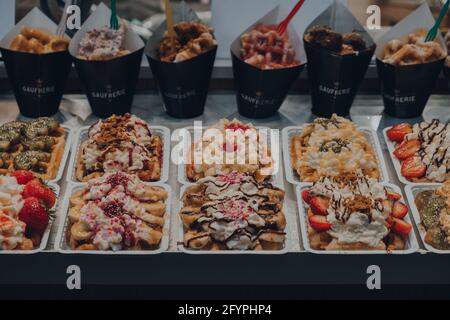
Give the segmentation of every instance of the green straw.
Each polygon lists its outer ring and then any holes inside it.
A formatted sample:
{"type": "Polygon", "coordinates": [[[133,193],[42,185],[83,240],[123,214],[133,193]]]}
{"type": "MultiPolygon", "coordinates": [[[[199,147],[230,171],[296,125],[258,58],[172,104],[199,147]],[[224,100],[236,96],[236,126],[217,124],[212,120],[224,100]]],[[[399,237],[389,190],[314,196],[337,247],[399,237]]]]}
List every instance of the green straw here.
{"type": "Polygon", "coordinates": [[[435,39],[438,34],[439,27],[441,23],[449,8],[450,2],[450,0],[447,0],[447,1],[441,10],[438,18],[435,24],[430,30],[427,35],[425,39],[425,42],[432,41],[435,39]]]}
{"type": "Polygon", "coordinates": [[[114,30],[120,29],[119,28],[119,24],[116,12],[117,12],[116,7],[116,0],[111,0],[111,11],[110,24],[110,28],[114,30]]]}

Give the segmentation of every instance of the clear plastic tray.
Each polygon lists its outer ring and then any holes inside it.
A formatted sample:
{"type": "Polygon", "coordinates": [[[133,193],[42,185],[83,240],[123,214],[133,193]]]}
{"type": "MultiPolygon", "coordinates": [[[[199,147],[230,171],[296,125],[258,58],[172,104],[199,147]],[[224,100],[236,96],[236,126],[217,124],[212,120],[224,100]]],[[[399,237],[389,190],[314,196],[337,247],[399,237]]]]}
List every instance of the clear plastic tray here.
{"type": "Polygon", "coordinates": [[[290,248],[294,247],[294,241],[299,243],[299,240],[292,236],[291,228],[296,228],[297,226],[295,217],[289,211],[286,205],[286,199],[284,202],[283,207],[283,211],[285,215],[286,219],[286,226],[285,230],[286,236],[284,246],[281,250],[261,250],[257,251],[253,250],[192,250],[185,247],[183,243],[184,233],[184,228],[183,223],[179,215],[179,211],[181,210],[182,203],[181,199],[185,192],[188,187],[195,184],[190,184],[182,185],[180,192],[180,197],[177,201],[176,211],[173,213],[177,215],[177,230],[176,234],[178,235],[178,250],[190,254],[255,254],[259,255],[276,254],[284,254],[290,251],[290,248]]]}
{"type": "Polygon", "coordinates": [[[418,183],[412,182],[405,178],[401,173],[401,164],[399,160],[397,159],[393,153],[395,149],[395,145],[394,144],[387,136],[387,131],[392,127],[388,127],[383,130],[383,134],[386,144],[388,148],[388,153],[391,160],[394,166],[399,181],[406,185],[416,185],[420,186],[427,185],[433,185],[436,183],[426,183],[422,182],[418,183]]]}
{"type": "MultiPolygon", "coordinates": [[[[282,181],[282,170],[280,165],[281,157],[281,149],[278,150],[278,154],[274,153],[274,149],[271,144],[271,139],[267,137],[268,148],[271,152],[272,157],[274,161],[274,166],[276,173],[272,176],[271,180],[275,183],[282,181]]],[[[180,161],[178,164],[178,180],[182,185],[194,183],[188,179],[186,173],[185,158],[184,161],[180,161]]],[[[183,129],[188,131],[193,138],[194,126],[190,126],[183,129]]],[[[265,129],[270,130],[266,127],[256,127],[256,129],[265,129]]],[[[188,146],[184,145],[183,148],[189,148],[186,150],[190,150],[191,145],[188,146]]],[[[185,142],[189,141],[187,138],[185,142]]]]}
{"type": "MultiPolygon", "coordinates": [[[[7,254],[33,254],[44,251],[46,249],[50,234],[53,224],[53,220],[50,220],[46,230],[41,239],[41,242],[38,248],[31,250],[0,250],[0,255],[7,254]]],[[[58,213],[58,209],[60,208],[61,201],[59,197],[60,193],[60,186],[53,182],[50,182],[46,184],[52,188],[55,193],[57,200],[53,209],[54,211],[58,213]]]]}
{"type": "MultiPolygon", "coordinates": [[[[159,126],[153,126],[150,128],[152,133],[161,137],[163,144],[163,157],[161,177],[159,181],[156,181],[163,183],[167,181],[169,177],[170,157],[171,146],[170,137],[170,131],[167,127],[159,126]]],[[[76,134],[76,140],[73,145],[72,150],[67,177],[67,181],[73,183],[81,183],[76,177],[76,165],[81,143],[87,140],[89,128],[89,126],[79,128],[76,134]]]]}
{"type": "Polygon", "coordinates": [[[409,204],[410,209],[420,235],[422,242],[424,246],[428,251],[440,254],[450,254],[450,250],[443,250],[437,249],[430,245],[424,241],[426,233],[426,230],[422,224],[420,214],[416,206],[415,202],[415,198],[418,193],[424,191],[437,189],[441,184],[424,184],[420,185],[414,184],[416,185],[408,185],[405,187],[405,191],[409,204]]]}
{"type": "MultiPolygon", "coordinates": [[[[301,133],[303,129],[303,126],[290,126],[292,127],[287,127],[282,130],[282,136],[283,156],[285,169],[286,179],[289,182],[293,184],[299,184],[303,183],[300,178],[294,170],[291,163],[290,154],[290,145],[292,136],[301,133]]],[[[379,140],[375,131],[369,128],[364,127],[360,127],[359,130],[363,132],[365,136],[373,147],[376,158],[381,176],[380,182],[385,182],[389,181],[389,177],[379,140]]]]}
{"type": "Polygon", "coordinates": [[[69,222],[68,215],[70,207],[70,196],[76,191],[82,189],[85,185],[85,183],[72,183],[67,186],[62,206],[60,212],[61,218],[55,241],[55,250],[61,253],[68,254],[90,254],[123,255],[152,255],[161,253],[168,250],[170,230],[170,221],[172,193],[171,187],[169,185],[161,183],[147,183],[150,185],[164,188],[168,192],[168,196],[166,203],[165,223],[163,229],[163,236],[159,248],[155,250],[125,250],[113,252],[114,251],[90,250],[79,250],[81,251],[71,250],[67,243],[66,233],[69,222]]]}
{"type": "MultiPolygon", "coordinates": [[[[340,250],[332,251],[320,250],[316,250],[310,247],[308,235],[308,223],[306,218],[306,214],[303,202],[301,197],[301,193],[304,189],[313,186],[309,183],[304,183],[296,186],[296,195],[298,207],[298,211],[301,229],[302,238],[304,247],[306,251],[317,254],[401,254],[410,254],[416,252],[419,248],[416,236],[413,229],[407,242],[405,250],[394,250],[390,252],[390,253],[384,250],[340,250]]],[[[383,185],[390,188],[396,192],[401,193],[401,189],[397,186],[386,182],[382,182],[382,186],[383,185]]],[[[404,219],[404,220],[412,225],[412,222],[408,214],[404,219]]]]}

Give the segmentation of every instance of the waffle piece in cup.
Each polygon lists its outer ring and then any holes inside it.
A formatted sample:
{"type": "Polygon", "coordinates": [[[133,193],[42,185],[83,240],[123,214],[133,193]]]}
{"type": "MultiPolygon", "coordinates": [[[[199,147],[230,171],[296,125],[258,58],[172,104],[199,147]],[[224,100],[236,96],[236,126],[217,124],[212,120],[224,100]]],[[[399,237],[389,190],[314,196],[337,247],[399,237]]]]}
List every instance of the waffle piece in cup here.
{"type": "Polygon", "coordinates": [[[182,196],[183,204],[179,214],[183,222],[184,230],[184,245],[187,249],[196,250],[280,250],[284,247],[286,221],[283,211],[284,191],[267,182],[259,183],[252,177],[242,173],[233,172],[229,174],[203,178],[194,185],[188,187],[182,196]]]}
{"type": "Polygon", "coordinates": [[[159,247],[163,234],[163,229],[165,222],[167,192],[162,187],[152,186],[140,180],[138,176],[121,172],[114,172],[88,181],[84,188],[73,193],[70,198],[69,223],[66,236],[68,244],[72,250],[110,250],[114,251],[125,250],[154,250],[159,247]]]}
{"type": "Polygon", "coordinates": [[[274,165],[267,139],[264,139],[262,134],[251,123],[243,123],[235,119],[231,121],[227,119],[222,119],[207,129],[203,134],[201,140],[196,141],[192,144],[188,155],[189,163],[186,164],[186,175],[188,180],[193,182],[207,176],[213,176],[219,174],[228,174],[232,172],[248,173],[254,177],[259,182],[270,178],[274,173],[274,165]]]}
{"type": "Polygon", "coordinates": [[[331,27],[327,26],[314,26],[308,30],[304,36],[304,40],[311,44],[315,46],[321,47],[325,49],[341,55],[350,55],[357,54],[358,52],[366,50],[367,48],[366,42],[360,34],[356,32],[342,33],[335,32],[331,27]]]}
{"type": "Polygon", "coordinates": [[[419,193],[415,196],[415,203],[419,212],[421,220],[421,224],[426,231],[424,240],[426,243],[439,250],[450,250],[450,181],[446,181],[445,183],[436,189],[432,190],[426,190],[419,193]]]}
{"type": "Polygon", "coordinates": [[[78,49],[78,57],[81,59],[99,61],[104,61],[116,58],[129,54],[131,52],[125,48],[125,44],[127,29],[126,23],[122,20],[120,24],[120,27],[117,31],[105,26],[88,31],[81,40],[78,49]]]}
{"type": "Polygon", "coordinates": [[[260,24],[250,31],[241,36],[241,58],[247,63],[264,70],[269,69],[276,69],[293,67],[299,65],[300,61],[296,60],[296,53],[289,40],[288,33],[286,32],[281,36],[278,34],[276,25],[266,25],[260,24]]]}
{"type": "Polygon", "coordinates": [[[344,250],[404,250],[413,226],[402,219],[408,214],[408,208],[402,200],[402,196],[389,188],[384,186],[372,178],[366,177],[360,173],[342,175],[335,177],[321,177],[312,187],[303,189],[301,196],[305,210],[307,225],[307,229],[310,247],[315,250],[329,250],[333,251],[344,250]]]}
{"type": "Polygon", "coordinates": [[[418,183],[441,183],[450,179],[450,144],[449,140],[450,130],[450,123],[442,123],[439,119],[435,119],[430,122],[425,121],[412,125],[408,123],[400,123],[395,125],[386,132],[387,137],[395,144],[394,156],[401,162],[401,175],[411,182],[418,183]]]}
{"type": "Polygon", "coordinates": [[[394,65],[411,65],[427,63],[441,59],[447,56],[447,53],[437,41],[433,41],[425,42],[425,38],[428,30],[420,29],[409,34],[402,39],[395,39],[390,41],[385,44],[383,56],[383,62],[394,65]]]}
{"type": "Polygon", "coordinates": [[[76,169],[76,176],[79,181],[85,182],[109,172],[122,171],[136,174],[144,181],[155,181],[160,180],[162,167],[163,147],[161,137],[153,134],[148,124],[140,118],[130,114],[126,114],[121,116],[114,115],[104,120],[100,120],[90,127],[87,140],[81,143],[80,149],[78,153],[76,169]]]}
{"type": "Polygon", "coordinates": [[[293,136],[290,142],[290,156],[292,166],[300,178],[302,182],[313,182],[318,180],[324,176],[336,176],[342,174],[362,171],[364,175],[379,180],[381,177],[376,156],[373,148],[362,131],[351,121],[333,114],[330,119],[324,118],[318,118],[312,123],[305,125],[301,133],[293,136]]]}
{"type": "Polygon", "coordinates": [[[161,61],[176,63],[191,59],[212,49],[217,46],[217,42],[214,37],[214,30],[210,27],[200,22],[194,21],[183,21],[185,22],[180,22],[174,25],[175,37],[170,36],[168,32],[166,32],[160,44],[158,51],[158,55],[161,61]]]}
{"type": "Polygon", "coordinates": [[[62,37],[53,35],[46,30],[32,27],[24,26],[21,30],[19,35],[18,35],[11,41],[9,49],[13,51],[25,52],[28,53],[43,54],[64,51],[68,49],[69,44],[70,40],[66,37],[62,37]]]}
{"type": "Polygon", "coordinates": [[[17,121],[6,123],[0,126],[0,174],[8,174],[15,170],[27,170],[31,171],[38,177],[44,180],[53,180],[56,176],[63,156],[65,144],[65,131],[55,119],[46,117],[40,117],[29,122],[17,121]]]}
{"type": "Polygon", "coordinates": [[[0,176],[0,250],[32,250],[38,248],[41,244],[42,238],[48,227],[50,220],[50,213],[56,202],[56,197],[51,189],[38,180],[34,178],[33,173],[28,171],[14,171],[11,176],[0,176]]]}

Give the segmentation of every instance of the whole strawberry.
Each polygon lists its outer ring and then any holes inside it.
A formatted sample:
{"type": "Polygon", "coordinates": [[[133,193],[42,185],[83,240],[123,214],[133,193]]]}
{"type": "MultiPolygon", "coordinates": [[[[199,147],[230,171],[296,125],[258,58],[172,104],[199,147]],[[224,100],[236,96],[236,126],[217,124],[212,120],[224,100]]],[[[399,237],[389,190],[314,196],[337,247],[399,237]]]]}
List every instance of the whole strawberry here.
{"type": "Polygon", "coordinates": [[[27,184],[30,181],[34,179],[34,176],[32,172],[31,171],[23,170],[19,170],[12,172],[11,175],[16,178],[18,184],[23,185],[27,184]]]}
{"type": "Polygon", "coordinates": [[[49,221],[49,215],[45,207],[41,203],[38,198],[34,197],[25,198],[23,207],[19,213],[19,219],[25,223],[27,227],[31,229],[40,233],[44,233],[48,225],[49,221]]]}
{"type": "Polygon", "coordinates": [[[22,193],[22,197],[25,198],[31,197],[35,197],[41,200],[45,204],[48,209],[51,209],[54,205],[56,201],[55,195],[51,189],[44,185],[39,181],[39,180],[35,179],[30,181],[26,184],[22,193]]]}

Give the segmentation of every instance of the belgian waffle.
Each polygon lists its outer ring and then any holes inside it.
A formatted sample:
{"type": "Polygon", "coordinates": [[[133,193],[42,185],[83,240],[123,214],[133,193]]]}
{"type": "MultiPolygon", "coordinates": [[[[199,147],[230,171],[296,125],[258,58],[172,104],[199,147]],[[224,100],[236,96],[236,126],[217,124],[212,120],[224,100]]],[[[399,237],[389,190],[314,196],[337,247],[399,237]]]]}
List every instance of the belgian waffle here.
{"type": "Polygon", "coordinates": [[[85,182],[102,175],[107,172],[122,171],[130,173],[135,173],[144,181],[155,181],[160,180],[162,167],[163,149],[162,141],[160,137],[151,133],[150,128],[147,123],[133,115],[127,114],[122,116],[113,116],[102,121],[99,121],[90,127],[88,134],[88,139],[82,143],[78,153],[76,169],[76,176],[79,181],[85,182]]]}
{"type": "Polygon", "coordinates": [[[73,193],[70,198],[69,223],[66,235],[69,246],[73,250],[111,250],[115,251],[122,250],[157,250],[163,236],[163,229],[165,222],[167,192],[161,187],[151,186],[143,182],[135,175],[119,172],[106,174],[103,176],[89,181],[87,185],[82,189],[73,193]]]}
{"type": "Polygon", "coordinates": [[[0,175],[4,175],[16,170],[28,170],[32,171],[40,178],[44,180],[51,180],[56,177],[64,151],[65,141],[65,132],[58,122],[52,118],[41,117],[33,120],[29,122],[15,121],[4,124],[0,126],[0,175]]]}
{"type": "Polygon", "coordinates": [[[179,213],[184,226],[184,247],[193,250],[281,250],[284,246],[286,221],[283,211],[284,191],[267,182],[259,183],[252,177],[246,174],[234,173],[203,178],[194,185],[187,187],[182,197],[182,207],[179,213]]]}

